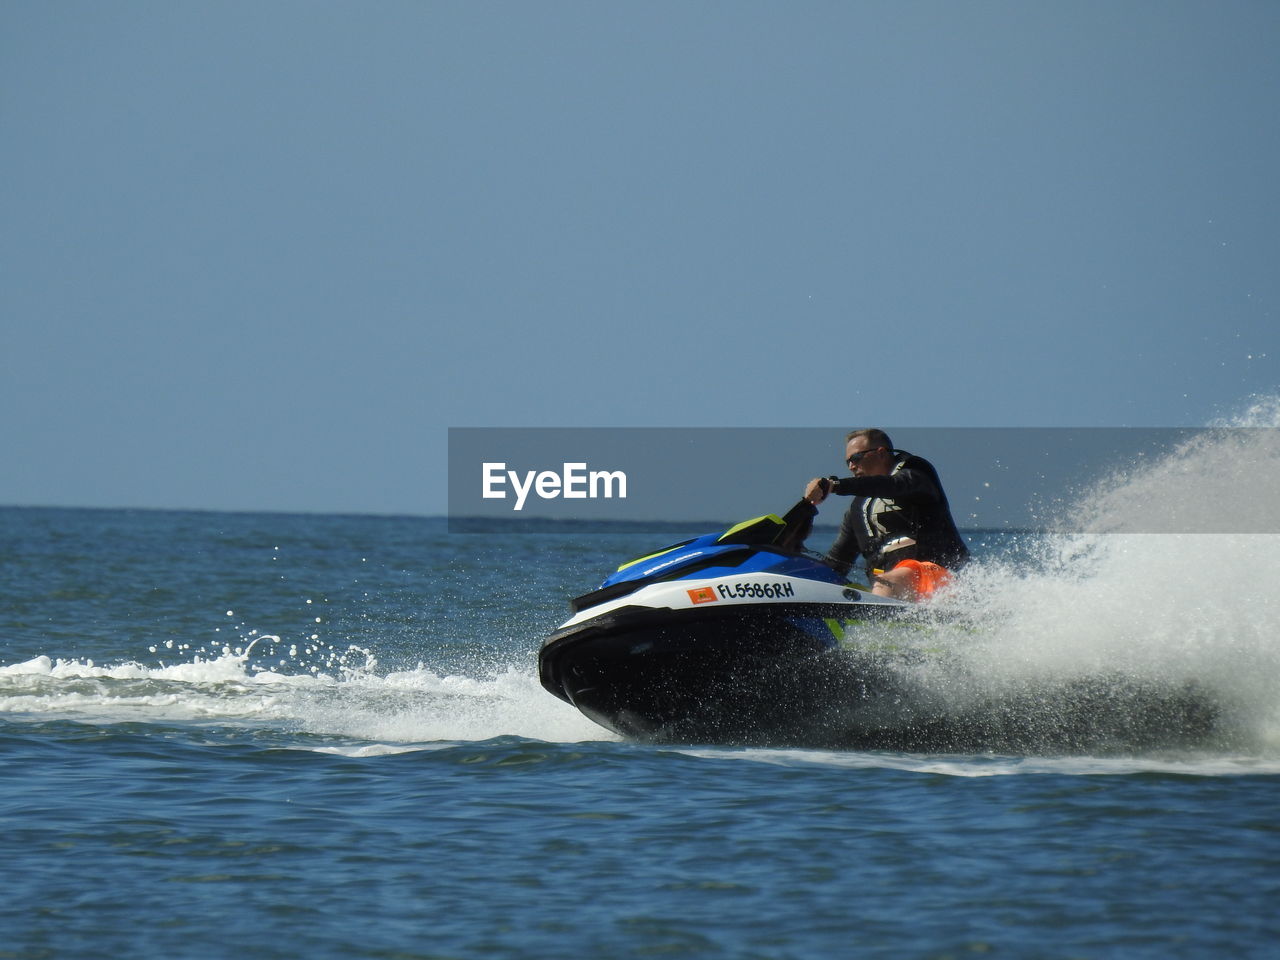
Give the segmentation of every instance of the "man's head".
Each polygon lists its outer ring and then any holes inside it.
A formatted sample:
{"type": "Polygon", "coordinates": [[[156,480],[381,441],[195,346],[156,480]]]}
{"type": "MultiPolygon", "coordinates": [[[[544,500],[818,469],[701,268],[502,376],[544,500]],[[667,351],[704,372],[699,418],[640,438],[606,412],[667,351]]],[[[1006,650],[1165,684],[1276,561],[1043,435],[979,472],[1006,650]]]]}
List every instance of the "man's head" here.
{"type": "Polygon", "coordinates": [[[846,437],[846,462],[853,476],[868,476],[887,475],[891,470],[894,462],[892,441],[884,431],[876,428],[865,428],[852,431],[846,437]]]}

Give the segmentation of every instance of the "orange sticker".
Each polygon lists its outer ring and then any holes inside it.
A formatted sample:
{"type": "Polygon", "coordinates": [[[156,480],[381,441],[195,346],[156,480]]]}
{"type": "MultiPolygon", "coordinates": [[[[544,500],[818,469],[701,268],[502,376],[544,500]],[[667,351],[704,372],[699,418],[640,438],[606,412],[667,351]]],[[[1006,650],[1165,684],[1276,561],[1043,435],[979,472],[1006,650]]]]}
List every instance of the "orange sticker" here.
{"type": "Polygon", "coordinates": [[[711,587],[702,587],[702,588],[686,590],[691,602],[695,604],[709,602],[713,602],[718,599],[715,593],[711,587]]]}

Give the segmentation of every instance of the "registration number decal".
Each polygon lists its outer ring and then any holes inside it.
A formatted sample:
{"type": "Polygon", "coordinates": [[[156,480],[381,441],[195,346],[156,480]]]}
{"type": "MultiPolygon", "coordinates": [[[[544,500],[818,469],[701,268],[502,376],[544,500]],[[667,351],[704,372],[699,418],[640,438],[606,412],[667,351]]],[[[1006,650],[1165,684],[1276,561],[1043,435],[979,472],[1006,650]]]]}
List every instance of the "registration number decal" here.
{"type": "Polygon", "coordinates": [[[714,586],[721,599],[742,599],[746,598],[761,599],[777,599],[793,597],[795,593],[793,584],[787,582],[779,583],[736,582],[732,583],[719,583],[714,586]]]}

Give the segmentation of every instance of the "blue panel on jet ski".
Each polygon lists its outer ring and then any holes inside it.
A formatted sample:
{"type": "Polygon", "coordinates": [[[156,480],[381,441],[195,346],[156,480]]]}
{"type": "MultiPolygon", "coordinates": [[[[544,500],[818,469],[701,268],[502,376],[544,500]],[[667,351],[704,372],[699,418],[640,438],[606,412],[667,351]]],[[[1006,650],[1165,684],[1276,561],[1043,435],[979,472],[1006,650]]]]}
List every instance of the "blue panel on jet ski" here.
{"type": "Polygon", "coordinates": [[[701,538],[626,565],[603,581],[602,587],[656,578],[667,580],[708,578],[722,575],[764,572],[803,577],[821,582],[844,583],[846,579],[823,563],[808,556],[767,549],[717,543],[714,536],[701,538]]]}

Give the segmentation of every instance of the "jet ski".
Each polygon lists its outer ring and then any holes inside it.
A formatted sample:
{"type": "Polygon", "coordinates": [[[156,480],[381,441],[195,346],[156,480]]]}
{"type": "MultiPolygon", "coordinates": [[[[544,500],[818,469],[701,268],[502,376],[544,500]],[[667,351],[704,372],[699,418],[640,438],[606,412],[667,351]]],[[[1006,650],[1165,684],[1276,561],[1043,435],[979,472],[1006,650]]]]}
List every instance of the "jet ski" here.
{"type": "Polygon", "coordinates": [[[1213,732],[1218,710],[1196,690],[1163,688],[1116,676],[1103,676],[1006,694],[955,699],[958,691],[986,688],[955,652],[955,640],[969,641],[980,628],[941,606],[887,599],[846,578],[802,546],[817,509],[803,500],[783,517],[768,514],[723,531],[685,540],[624,563],[596,589],[571,601],[573,615],[544,642],[538,658],[542,686],[605,728],[625,738],[644,742],[923,751],[1121,750],[1205,743],[1213,732]]]}
{"type": "Polygon", "coordinates": [[[803,500],[783,517],[769,515],[740,523],[726,531],[682,541],[622,564],[598,589],[570,601],[574,614],[545,641],[539,655],[540,681],[546,689],[600,725],[624,737],[655,742],[831,746],[888,743],[904,723],[902,681],[887,661],[920,654],[919,635],[904,618],[920,605],[874,595],[865,585],[851,582],[802,546],[817,509],[803,500]]]}

